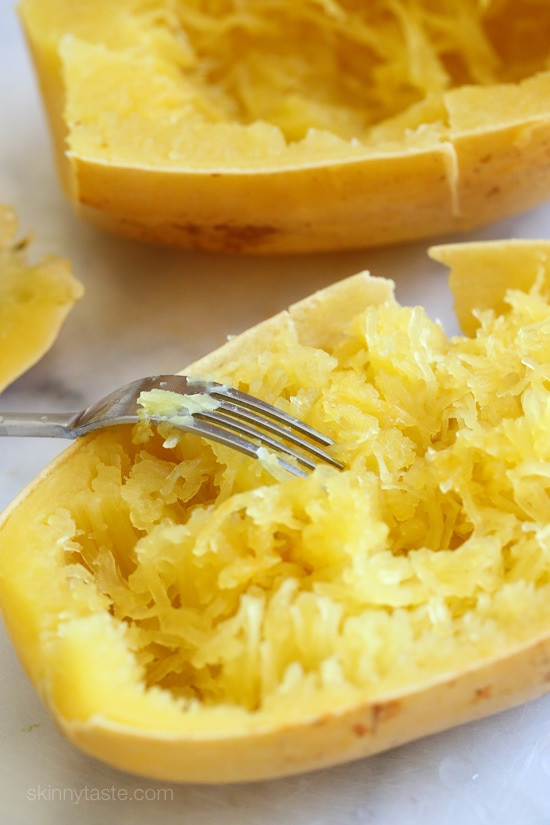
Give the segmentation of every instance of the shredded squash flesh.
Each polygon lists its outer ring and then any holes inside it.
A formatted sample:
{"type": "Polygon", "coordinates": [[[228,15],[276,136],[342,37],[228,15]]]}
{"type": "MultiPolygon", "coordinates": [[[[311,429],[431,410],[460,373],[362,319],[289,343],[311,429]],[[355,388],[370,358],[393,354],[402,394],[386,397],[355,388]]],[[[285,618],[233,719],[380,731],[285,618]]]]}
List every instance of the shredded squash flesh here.
{"type": "Polygon", "coordinates": [[[394,140],[438,140],[452,128],[444,94],[459,87],[518,83],[550,68],[550,5],[544,0],[392,0],[306,0],[298,3],[288,0],[128,0],[115,4],[105,0],[75,6],[59,0],[45,10],[37,0],[25,0],[24,9],[40,37],[57,39],[66,87],[65,116],[70,129],[69,145],[76,153],[152,163],[153,135],[155,162],[199,161],[202,155],[221,160],[243,154],[251,164],[257,156],[276,156],[287,151],[343,153],[394,140]]]}
{"type": "Polygon", "coordinates": [[[307,707],[308,697],[329,693],[385,696],[400,685],[414,685],[493,655],[548,625],[550,608],[550,306],[538,285],[529,292],[508,291],[504,315],[484,310],[476,337],[450,337],[418,307],[401,307],[393,298],[359,313],[326,350],[306,344],[290,326],[258,358],[237,358],[213,377],[274,402],[331,435],[337,442],[335,453],[348,469],[320,467],[304,480],[289,476],[276,482],[262,463],[161,425],[158,430],[147,423],[98,436],[85,448],[90,481],[71,490],[70,506],[60,507],[47,521],[58,537],[51,552],[64,555],[61,571],[83,611],[106,612],[118,626],[146,689],[160,690],[184,710],[230,707],[245,713],[307,707]]]}
{"type": "Polygon", "coordinates": [[[346,138],[362,138],[370,126],[404,111],[429,96],[463,84],[489,84],[519,80],[548,67],[550,24],[547,4],[482,0],[449,0],[442,4],[427,0],[377,0],[367,3],[356,0],[312,0],[300,3],[277,0],[242,2],[227,1],[163,4],[162,23],[181,45],[181,66],[199,90],[206,117],[250,123],[260,120],[277,125],[288,140],[301,140],[310,128],[330,131],[346,138]]]}

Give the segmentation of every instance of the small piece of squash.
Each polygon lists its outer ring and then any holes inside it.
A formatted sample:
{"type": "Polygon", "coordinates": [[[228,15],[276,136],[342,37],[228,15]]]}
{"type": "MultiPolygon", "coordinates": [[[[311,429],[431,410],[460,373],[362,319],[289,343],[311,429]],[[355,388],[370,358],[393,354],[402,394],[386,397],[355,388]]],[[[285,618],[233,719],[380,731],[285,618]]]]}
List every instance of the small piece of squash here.
{"type": "Polygon", "coordinates": [[[52,256],[34,265],[28,264],[26,252],[28,244],[26,239],[16,241],[17,223],[14,211],[10,207],[0,205],[0,392],[9,384],[41,358],[54,342],[68,313],[83,293],[83,288],[73,275],[68,261],[52,256]]]}
{"type": "Polygon", "coordinates": [[[394,300],[391,282],[360,274],[331,286],[239,336],[186,370],[240,386],[296,414],[336,439],[335,452],[347,469],[320,466],[308,478],[273,478],[264,464],[198,437],[148,425],[124,426],[83,438],[68,449],[7,509],[0,522],[0,602],[8,630],[28,675],[64,734],[83,750],[119,768],[164,780],[222,782],[276,777],[351,760],[502,709],[546,692],[550,683],[550,443],[550,335],[550,242],[510,242],[436,247],[430,254],[450,264],[461,317],[478,328],[472,337],[450,337],[418,307],[402,307],[394,300]]]}
{"type": "Polygon", "coordinates": [[[21,0],[20,9],[50,122],[62,182],[78,213],[100,227],[127,236],[189,248],[244,252],[294,252],[372,246],[467,229],[537,205],[550,196],[550,4],[542,0],[451,0],[438,6],[429,0],[287,0],[208,3],[203,0],[79,0],[21,0]]]}

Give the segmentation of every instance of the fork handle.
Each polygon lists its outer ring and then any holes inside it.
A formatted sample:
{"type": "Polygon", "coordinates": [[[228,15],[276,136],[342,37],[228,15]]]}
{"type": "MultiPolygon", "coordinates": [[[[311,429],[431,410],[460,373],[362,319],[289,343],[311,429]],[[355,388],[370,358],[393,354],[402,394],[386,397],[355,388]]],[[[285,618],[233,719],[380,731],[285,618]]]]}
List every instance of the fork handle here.
{"type": "Polygon", "coordinates": [[[77,434],[69,428],[69,424],[75,413],[47,413],[43,414],[29,413],[0,413],[0,436],[41,437],[75,438],[77,434]]]}

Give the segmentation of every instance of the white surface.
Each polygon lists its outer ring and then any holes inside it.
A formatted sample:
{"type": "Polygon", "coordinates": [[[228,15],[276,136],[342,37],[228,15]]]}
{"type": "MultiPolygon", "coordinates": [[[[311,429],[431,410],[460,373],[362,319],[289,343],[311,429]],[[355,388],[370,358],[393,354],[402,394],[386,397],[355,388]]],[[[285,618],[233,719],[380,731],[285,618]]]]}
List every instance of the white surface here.
{"type": "MultiPolygon", "coordinates": [[[[427,241],[388,249],[332,255],[266,259],[231,258],[150,248],[102,235],[77,220],[59,190],[52,166],[49,142],[30,64],[10,0],[0,0],[0,200],[16,206],[24,230],[32,228],[36,238],[32,255],[54,252],[70,258],[87,294],[72,313],[51,353],[1,396],[1,409],[75,409],[123,382],[145,374],[178,370],[241,330],[328,283],[367,267],[375,274],[394,277],[401,303],[423,303],[434,317],[441,318],[449,332],[456,331],[445,274],[425,257],[427,241]]],[[[229,787],[164,785],[121,774],[79,753],[59,736],[21,669],[7,637],[0,632],[0,822],[12,825],[70,825],[115,821],[122,823],[188,823],[333,825],[436,823],[440,825],[539,825],[550,822],[550,696],[488,719],[343,767],[290,779],[229,787]]],[[[5,440],[0,445],[0,507],[6,505],[63,445],[56,442],[5,440]]],[[[548,237],[550,225],[550,205],[470,234],[470,238],[548,237]]]]}

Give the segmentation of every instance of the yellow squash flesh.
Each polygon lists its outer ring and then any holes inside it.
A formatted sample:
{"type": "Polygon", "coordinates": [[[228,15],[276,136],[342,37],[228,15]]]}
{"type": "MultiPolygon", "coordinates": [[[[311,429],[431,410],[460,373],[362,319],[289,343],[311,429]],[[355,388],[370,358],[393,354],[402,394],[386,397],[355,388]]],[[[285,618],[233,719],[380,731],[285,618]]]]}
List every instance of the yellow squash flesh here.
{"type": "Polygon", "coordinates": [[[127,236],[189,248],[246,252],[293,252],[370,246],[464,230],[528,208],[550,197],[550,4],[542,0],[450,0],[440,9],[429,0],[327,0],[207,3],[202,0],[81,0],[22,0],[19,7],[50,121],[61,179],[79,213],[98,226],[127,236]]]}
{"type": "Polygon", "coordinates": [[[0,204],[0,392],[9,384],[41,358],[54,342],[67,315],[75,303],[82,295],[82,287],[72,274],[70,264],[65,260],[52,256],[34,265],[28,264],[26,254],[27,240],[16,241],[17,223],[13,209],[0,204]]]}
{"type": "Polygon", "coordinates": [[[394,300],[391,282],[363,273],[333,285],[236,338],[186,370],[240,386],[292,412],[335,438],[334,452],[347,469],[321,466],[307,478],[273,477],[266,465],[194,436],[142,424],[93,435],[68,448],[7,510],[0,523],[0,601],[6,624],[27,673],[64,734],[83,750],[121,769],[167,780],[221,782],[277,777],[355,759],[541,695],[550,685],[549,351],[550,242],[511,242],[436,247],[430,254],[450,264],[461,317],[477,328],[473,336],[449,338],[420,308],[402,307],[394,300]],[[492,298],[484,283],[494,276],[492,298]]]}

